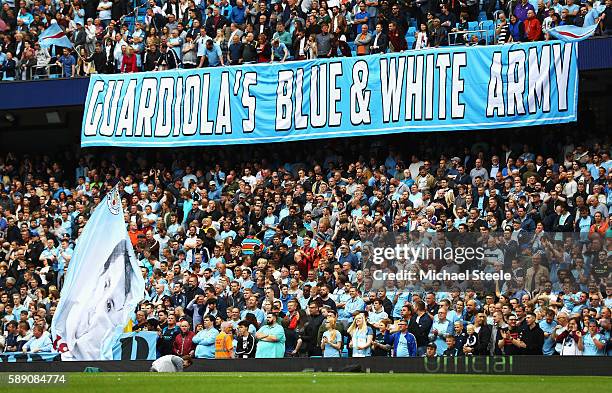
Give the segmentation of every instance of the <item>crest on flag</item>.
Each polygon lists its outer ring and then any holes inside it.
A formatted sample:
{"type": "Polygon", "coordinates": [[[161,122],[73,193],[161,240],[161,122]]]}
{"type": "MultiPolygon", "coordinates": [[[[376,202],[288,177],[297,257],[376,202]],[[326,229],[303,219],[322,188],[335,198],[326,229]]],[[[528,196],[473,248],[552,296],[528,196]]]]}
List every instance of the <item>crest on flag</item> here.
{"type": "Polygon", "coordinates": [[[121,210],[121,201],[119,197],[119,193],[116,187],[111,190],[107,199],[107,205],[111,213],[115,215],[119,214],[121,210]]]}

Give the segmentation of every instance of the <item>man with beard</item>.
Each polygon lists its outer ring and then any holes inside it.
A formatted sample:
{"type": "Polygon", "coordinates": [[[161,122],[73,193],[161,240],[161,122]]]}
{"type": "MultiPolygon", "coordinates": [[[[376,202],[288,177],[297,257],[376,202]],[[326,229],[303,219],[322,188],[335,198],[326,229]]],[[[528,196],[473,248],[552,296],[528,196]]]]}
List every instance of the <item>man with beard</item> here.
{"type": "Polygon", "coordinates": [[[318,335],[319,329],[325,318],[320,313],[320,309],[321,305],[319,301],[313,301],[308,306],[309,316],[305,326],[304,336],[303,339],[308,351],[308,356],[322,356],[320,345],[318,342],[318,335]]]}
{"type": "Polygon", "coordinates": [[[204,295],[204,291],[198,286],[198,277],[194,275],[189,277],[184,289],[185,297],[185,301],[189,304],[193,300],[195,296],[200,295],[204,295]]]}
{"type": "Polygon", "coordinates": [[[257,341],[256,358],[281,358],[284,356],[285,348],[285,335],[283,327],[277,323],[277,315],[273,313],[269,313],[266,317],[265,325],[258,330],[255,336],[257,341]]]}
{"type": "Polygon", "coordinates": [[[157,343],[157,349],[161,356],[168,355],[172,353],[172,345],[175,340],[176,336],[180,333],[180,329],[176,322],[176,318],[174,314],[169,314],[167,318],[167,325],[163,327],[159,333],[159,337],[157,343]]]}
{"type": "Polygon", "coordinates": [[[518,319],[516,315],[511,315],[508,319],[509,327],[506,329],[501,329],[501,338],[497,344],[499,348],[503,351],[504,355],[514,355],[521,354],[522,349],[519,345],[523,343],[519,339],[519,330],[517,327],[517,323],[518,319]]]}

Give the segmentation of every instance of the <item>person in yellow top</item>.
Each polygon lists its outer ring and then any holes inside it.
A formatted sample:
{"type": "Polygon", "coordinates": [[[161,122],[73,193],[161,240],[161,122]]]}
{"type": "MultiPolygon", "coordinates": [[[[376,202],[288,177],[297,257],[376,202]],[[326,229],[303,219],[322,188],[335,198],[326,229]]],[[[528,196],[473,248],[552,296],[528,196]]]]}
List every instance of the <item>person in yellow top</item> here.
{"type": "Polygon", "coordinates": [[[232,323],[226,321],[221,324],[221,332],[217,336],[215,340],[215,359],[225,359],[234,358],[233,335],[233,328],[232,323]]]}

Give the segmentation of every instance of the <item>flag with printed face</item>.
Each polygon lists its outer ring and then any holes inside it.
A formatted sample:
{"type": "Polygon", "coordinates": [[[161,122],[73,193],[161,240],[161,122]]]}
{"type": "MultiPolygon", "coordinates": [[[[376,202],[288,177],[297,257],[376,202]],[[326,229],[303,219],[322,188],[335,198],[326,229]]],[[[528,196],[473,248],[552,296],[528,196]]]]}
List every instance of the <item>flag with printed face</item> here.
{"type": "Polygon", "coordinates": [[[73,46],[72,42],[68,38],[60,26],[56,23],[51,23],[49,27],[47,28],[40,34],[38,42],[42,48],[48,48],[54,45],[67,48],[72,48],[73,46]]]}
{"type": "Polygon", "coordinates": [[[62,354],[62,360],[103,360],[102,347],[109,345],[108,341],[116,339],[118,333],[122,333],[137,305],[144,298],[145,284],[125,226],[122,206],[118,191],[114,188],[95,209],[79,238],[67,271],[58,306],[52,321],[51,331],[54,348],[62,354]]]}
{"type": "Polygon", "coordinates": [[[581,41],[586,39],[593,35],[597,28],[597,24],[591,26],[585,27],[581,27],[572,25],[568,25],[558,26],[554,28],[547,30],[549,34],[556,39],[563,41],[569,42],[576,41],[581,41]]]}

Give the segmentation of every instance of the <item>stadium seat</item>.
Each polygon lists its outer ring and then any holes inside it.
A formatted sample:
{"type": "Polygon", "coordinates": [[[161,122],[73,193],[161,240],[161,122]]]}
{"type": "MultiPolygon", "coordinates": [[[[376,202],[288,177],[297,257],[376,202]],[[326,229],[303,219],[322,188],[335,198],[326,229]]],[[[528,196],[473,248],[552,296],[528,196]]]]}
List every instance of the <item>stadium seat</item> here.
{"type": "Polygon", "coordinates": [[[411,25],[408,29],[407,34],[407,36],[414,36],[416,33],[416,27],[412,26],[411,25]]]}
{"type": "Polygon", "coordinates": [[[486,13],[484,12],[480,12],[478,16],[478,22],[480,22],[484,21],[488,19],[486,13]]]}
{"type": "Polygon", "coordinates": [[[495,30],[489,30],[488,32],[487,30],[488,44],[489,45],[495,44],[495,30]]]}
{"type": "Polygon", "coordinates": [[[491,20],[485,20],[481,22],[480,23],[480,29],[483,30],[494,30],[494,22],[491,20]]]}
{"type": "Polygon", "coordinates": [[[469,31],[473,31],[478,29],[478,22],[474,22],[476,21],[472,22],[468,22],[468,27],[469,31]]]}
{"type": "Polygon", "coordinates": [[[409,26],[415,27],[416,29],[417,23],[416,19],[412,18],[411,17],[409,24],[409,26]]]}
{"type": "Polygon", "coordinates": [[[406,37],[407,45],[408,49],[412,49],[414,44],[416,40],[414,36],[408,36],[410,37],[406,37]]]}

